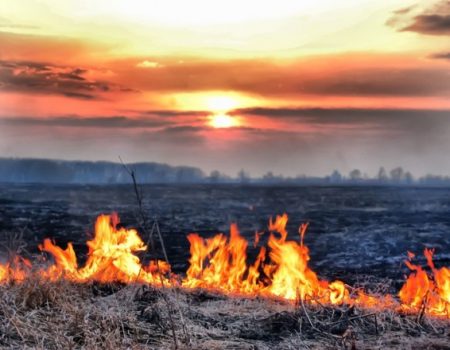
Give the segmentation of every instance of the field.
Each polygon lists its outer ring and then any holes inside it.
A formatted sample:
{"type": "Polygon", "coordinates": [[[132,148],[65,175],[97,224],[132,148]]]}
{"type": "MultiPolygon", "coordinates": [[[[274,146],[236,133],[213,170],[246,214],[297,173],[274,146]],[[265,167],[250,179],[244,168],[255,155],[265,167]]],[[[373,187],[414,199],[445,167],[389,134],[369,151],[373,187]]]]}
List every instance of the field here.
{"type": "MultiPolygon", "coordinates": [[[[198,185],[194,186],[143,186],[144,210],[150,219],[157,218],[167,245],[170,262],[177,273],[185,271],[189,255],[187,233],[196,232],[206,237],[219,232],[227,233],[231,222],[237,222],[242,235],[252,241],[255,231],[267,229],[268,219],[284,212],[289,215],[288,230],[292,237],[297,237],[298,226],[303,222],[311,222],[304,242],[310,247],[311,263],[319,275],[330,278],[336,277],[353,279],[362,274],[400,279],[408,269],[402,264],[408,250],[420,255],[425,246],[436,249],[436,265],[448,266],[450,259],[450,189],[428,189],[347,187],[271,187],[198,185]]],[[[53,238],[59,246],[73,241],[76,251],[85,252],[85,242],[92,232],[95,219],[100,213],[118,212],[123,225],[133,227],[137,222],[135,215],[137,207],[132,186],[86,186],[2,185],[0,189],[0,232],[22,232],[31,253],[36,253],[38,244],[46,237],[53,238]]]]}

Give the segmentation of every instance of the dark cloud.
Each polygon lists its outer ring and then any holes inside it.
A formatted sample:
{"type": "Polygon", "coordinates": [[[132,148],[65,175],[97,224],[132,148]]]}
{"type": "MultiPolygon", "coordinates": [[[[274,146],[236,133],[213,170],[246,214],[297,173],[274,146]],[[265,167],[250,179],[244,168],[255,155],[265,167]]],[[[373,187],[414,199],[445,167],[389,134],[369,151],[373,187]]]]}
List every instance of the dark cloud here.
{"type": "Polygon", "coordinates": [[[86,94],[74,92],[60,92],[61,95],[71,98],[75,98],[87,100],[93,100],[97,99],[97,97],[93,95],[86,94]]]}
{"type": "Polygon", "coordinates": [[[380,96],[430,96],[450,93],[450,77],[447,72],[440,69],[419,68],[415,69],[401,69],[376,68],[372,69],[349,70],[332,75],[323,80],[309,81],[301,85],[308,92],[318,94],[346,95],[367,96],[375,95],[380,96]]]}
{"type": "Polygon", "coordinates": [[[193,111],[185,110],[181,111],[169,110],[151,110],[143,112],[146,114],[149,115],[164,117],[181,117],[185,116],[194,117],[203,117],[207,116],[211,114],[211,112],[207,111],[193,111]]]}
{"type": "MultiPolygon", "coordinates": [[[[256,107],[239,109],[230,112],[231,115],[244,116],[248,118],[248,126],[229,128],[230,133],[234,130],[254,134],[272,133],[272,130],[259,127],[257,122],[253,123],[251,117],[264,117],[279,121],[284,121],[289,123],[323,127],[343,127],[348,126],[352,129],[381,130],[425,130],[448,121],[450,117],[450,110],[412,109],[332,108],[279,108],[256,107]]],[[[0,119],[0,125],[19,126],[70,127],[125,129],[141,128],[154,129],[161,133],[174,135],[189,134],[198,134],[199,132],[211,130],[207,125],[189,125],[176,118],[167,118],[167,115],[176,116],[184,116],[180,112],[167,110],[152,111],[151,116],[145,113],[137,117],[117,116],[93,117],[67,116],[42,118],[30,117],[9,117],[0,119]]],[[[291,130],[276,130],[277,133],[291,133],[291,130]]],[[[198,111],[198,113],[209,113],[198,111]]]]}
{"type": "MultiPolygon", "coordinates": [[[[206,137],[202,131],[206,131],[209,128],[200,126],[180,125],[176,125],[172,126],[168,126],[158,129],[152,129],[140,131],[133,136],[133,137],[142,149],[149,149],[149,144],[155,145],[151,149],[160,149],[159,153],[162,156],[167,155],[168,149],[175,150],[174,152],[179,156],[184,153],[186,159],[191,159],[195,153],[200,155],[202,151],[199,149],[194,149],[200,145],[204,145],[206,137]]],[[[169,158],[173,158],[172,154],[169,158]]]]}
{"type": "Polygon", "coordinates": [[[450,77],[447,69],[432,67],[405,67],[397,61],[391,65],[389,57],[384,56],[378,59],[374,58],[372,62],[361,62],[351,57],[343,57],[333,58],[335,64],[330,65],[326,58],[303,60],[282,64],[277,64],[271,61],[253,60],[186,62],[182,64],[165,64],[161,68],[144,71],[128,71],[123,73],[139,90],[166,92],[176,92],[222,90],[238,91],[265,96],[300,95],[374,96],[448,96],[450,92],[450,77]]]}
{"type": "Polygon", "coordinates": [[[443,124],[447,124],[450,117],[450,110],[404,109],[362,109],[340,108],[325,109],[323,108],[249,108],[245,109],[239,109],[231,112],[236,115],[261,116],[283,120],[287,120],[293,123],[301,123],[309,125],[324,126],[348,126],[354,129],[360,128],[368,130],[391,131],[400,131],[425,130],[438,127],[443,124]]]}
{"type": "Polygon", "coordinates": [[[208,130],[210,128],[199,126],[180,125],[182,126],[173,126],[165,128],[161,131],[167,134],[177,134],[192,133],[196,133],[202,131],[208,130]]]}
{"type": "Polygon", "coordinates": [[[403,11],[401,10],[394,12],[394,16],[388,20],[387,24],[396,28],[400,31],[409,31],[429,35],[450,35],[450,0],[443,0],[428,8],[422,9],[420,13],[411,14],[412,7],[407,11],[403,11]]]}
{"type": "Polygon", "coordinates": [[[411,31],[420,33],[424,34],[435,35],[450,35],[450,15],[439,15],[435,14],[433,15],[424,15],[416,16],[413,24],[402,29],[402,31],[411,31]]]}
{"type": "Polygon", "coordinates": [[[324,124],[331,123],[335,124],[340,122],[349,123],[360,122],[366,120],[377,120],[381,122],[386,122],[398,119],[434,118],[446,118],[450,117],[450,110],[414,109],[385,109],[363,108],[276,108],[257,107],[253,108],[236,109],[232,113],[236,115],[240,114],[271,117],[297,119],[304,121],[324,124]]]}
{"type": "Polygon", "coordinates": [[[429,56],[430,58],[437,59],[450,60],[450,52],[439,52],[441,53],[436,53],[429,56]]]}
{"type": "Polygon", "coordinates": [[[0,125],[31,126],[44,126],[53,127],[57,126],[68,127],[108,128],[155,128],[167,126],[173,124],[169,121],[161,119],[151,119],[143,117],[141,118],[131,118],[123,116],[93,117],[63,116],[65,117],[34,118],[24,117],[4,118],[0,119],[0,125]]]}
{"type": "Polygon", "coordinates": [[[117,85],[102,81],[96,81],[85,77],[88,70],[78,67],[71,67],[54,65],[40,62],[22,61],[0,61],[0,73],[1,89],[7,91],[44,94],[55,94],[73,98],[86,99],[95,99],[100,98],[100,94],[106,92],[115,91],[119,89],[117,85]]]}

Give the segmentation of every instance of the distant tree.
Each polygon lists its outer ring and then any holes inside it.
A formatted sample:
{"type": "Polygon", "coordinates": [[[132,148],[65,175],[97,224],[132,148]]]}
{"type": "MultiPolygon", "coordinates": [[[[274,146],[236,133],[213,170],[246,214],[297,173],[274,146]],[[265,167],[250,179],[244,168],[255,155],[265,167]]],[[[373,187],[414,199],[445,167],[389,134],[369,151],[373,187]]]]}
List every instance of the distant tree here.
{"type": "Polygon", "coordinates": [[[268,179],[273,179],[275,177],[272,171],[268,171],[267,173],[263,175],[263,178],[268,179]]]}
{"type": "Polygon", "coordinates": [[[237,178],[238,176],[238,181],[241,183],[248,183],[250,180],[250,175],[243,170],[245,169],[241,169],[238,173],[237,178]]]}
{"type": "Polygon", "coordinates": [[[382,182],[386,182],[390,179],[389,178],[386,171],[384,167],[380,167],[378,172],[377,177],[378,181],[382,182]]]}
{"type": "Polygon", "coordinates": [[[362,178],[362,172],[358,169],[354,169],[349,173],[349,177],[351,181],[360,181],[362,178]]]}
{"type": "Polygon", "coordinates": [[[404,174],[404,180],[407,185],[410,185],[414,183],[414,178],[412,174],[408,171],[404,174]]]}
{"type": "Polygon", "coordinates": [[[269,171],[265,174],[264,174],[262,178],[263,182],[274,182],[275,178],[275,177],[272,171],[269,171]]]}
{"type": "Polygon", "coordinates": [[[332,174],[331,174],[329,178],[331,183],[338,183],[342,182],[343,177],[342,176],[340,172],[336,170],[334,170],[332,174]]]}
{"type": "Polygon", "coordinates": [[[175,178],[177,182],[185,183],[185,182],[189,183],[202,181],[203,177],[203,172],[199,169],[191,167],[181,166],[175,168],[175,178]]]}
{"type": "Polygon", "coordinates": [[[221,173],[219,171],[215,170],[214,170],[210,173],[209,180],[214,183],[218,183],[220,181],[221,177],[221,173]]]}
{"type": "Polygon", "coordinates": [[[396,167],[390,171],[390,176],[392,181],[397,183],[401,183],[404,179],[405,172],[404,171],[402,167],[396,167]]]}

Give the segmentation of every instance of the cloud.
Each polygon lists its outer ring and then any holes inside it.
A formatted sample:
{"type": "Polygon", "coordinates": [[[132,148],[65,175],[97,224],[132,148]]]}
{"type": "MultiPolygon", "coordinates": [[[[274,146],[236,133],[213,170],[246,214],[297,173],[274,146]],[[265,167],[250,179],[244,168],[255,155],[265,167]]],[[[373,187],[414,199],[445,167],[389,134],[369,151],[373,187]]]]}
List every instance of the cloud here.
{"type": "Polygon", "coordinates": [[[417,11],[413,11],[410,7],[407,12],[401,10],[394,12],[394,15],[388,20],[387,24],[396,28],[400,31],[409,31],[429,35],[450,35],[450,0],[442,0],[429,7],[424,8],[416,7],[417,11]]]}
{"type": "Polygon", "coordinates": [[[42,94],[51,94],[62,95],[67,97],[91,100],[91,99],[100,99],[102,94],[114,91],[124,91],[120,86],[104,81],[87,78],[88,70],[78,67],[55,65],[41,62],[23,61],[6,61],[0,61],[0,80],[2,84],[0,88],[4,91],[9,91],[42,94]]]}
{"type": "Polygon", "coordinates": [[[450,116],[450,110],[416,109],[393,109],[357,108],[305,108],[301,107],[297,108],[277,108],[255,107],[251,108],[236,109],[231,113],[236,115],[240,114],[282,118],[297,119],[305,121],[320,123],[359,122],[368,119],[378,120],[381,122],[391,121],[400,118],[404,119],[419,118],[442,118],[450,116]]]}
{"type": "Polygon", "coordinates": [[[181,126],[177,126],[167,127],[161,131],[167,134],[188,134],[197,133],[203,131],[209,130],[209,128],[201,126],[179,125],[181,126]]]}
{"type": "Polygon", "coordinates": [[[360,129],[396,132],[409,132],[423,130],[423,131],[438,127],[443,124],[447,124],[450,117],[450,110],[412,109],[374,109],[352,108],[266,108],[257,107],[255,108],[237,109],[231,113],[235,115],[255,116],[272,118],[279,121],[283,120],[292,123],[319,126],[350,126],[352,130],[360,129]]]}
{"type": "Polygon", "coordinates": [[[439,52],[441,53],[436,53],[429,56],[430,58],[437,59],[450,60],[450,52],[439,52]]]}
{"type": "Polygon", "coordinates": [[[333,57],[333,65],[329,64],[330,57],[305,58],[286,62],[253,59],[243,60],[184,60],[182,64],[168,60],[161,68],[148,70],[136,69],[133,63],[133,69],[124,70],[125,62],[117,63],[118,81],[131,81],[138,90],[158,93],[215,91],[237,91],[249,94],[272,97],[300,95],[324,95],[364,97],[371,96],[413,97],[446,96],[450,95],[450,77],[447,69],[413,59],[385,55],[366,57],[355,55],[343,55],[333,57]]]}
{"type": "MultiPolygon", "coordinates": [[[[56,94],[85,100],[102,99],[107,93],[116,92],[123,93],[141,91],[149,94],[182,93],[209,91],[232,91],[272,98],[312,95],[316,96],[389,97],[447,97],[450,93],[450,80],[448,70],[430,62],[421,61],[412,56],[384,54],[344,54],[297,58],[288,61],[267,59],[216,59],[185,57],[160,57],[156,60],[137,58],[129,58],[112,61],[95,62],[91,57],[109,52],[107,47],[94,47],[65,38],[52,39],[29,35],[6,34],[0,32],[0,40],[2,44],[1,63],[7,67],[0,66],[0,90],[42,94],[56,94]],[[29,65],[19,76],[13,76],[14,65],[29,65]],[[105,72],[90,67],[102,66],[105,72]],[[63,65],[59,62],[68,62],[63,65]]],[[[396,16],[410,16],[418,11],[419,6],[401,11],[396,16]]]]}
{"type": "Polygon", "coordinates": [[[39,29],[39,27],[37,26],[26,24],[20,23],[16,23],[4,17],[0,17],[0,29],[10,30],[19,29],[39,29]]]}
{"type": "Polygon", "coordinates": [[[1,47],[0,60],[18,61],[50,62],[57,65],[62,62],[66,65],[72,65],[74,66],[84,64],[87,62],[92,62],[92,57],[103,55],[108,52],[109,47],[97,42],[84,41],[71,37],[52,35],[46,35],[18,33],[8,31],[3,29],[0,24],[0,37],[1,47]]]}
{"type": "Polygon", "coordinates": [[[209,111],[197,111],[181,110],[183,111],[177,110],[149,110],[144,112],[138,111],[141,113],[143,113],[147,115],[159,116],[164,117],[185,117],[183,116],[192,117],[205,117],[210,115],[212,113],[209,111]]]}
{"type": "Polygon", "coordinates": [[[414,5],[412,6],[411,6],[399,9],[394,11],[393,13],[398,15],[402,15],[410,13],[415,7],[414,5]]]}
{"type": "Polygon", "coordinates": [[[163,127],[173,124],[170,121],[162,119],[136,118],[131,118],[123,116],[95,117],[62,116],[62,117],[37,118],[27,117],[1,118],[0,125],[21,126],[35,126],[58,127],[76,127],[99,128],[154,128],[163,127]]]}
{"type": "Polygon", "coordinates": [[[145,61],[139,62],[136,66],[136,67],[141,68],[159,68],[163,66],[159,63],[154,61],[143,60],[145,61]]]}
{"type": "Polygon", "coordinates": [[[354,96],[431,96],[450,93],[450,77],[443,69],[423,68],[406,68],[402,69],[392,68],[375,68],[371,69],[349,70],[334,73],[322,80],[314,80],[308,81],[300,85],[304,90],[314,94],[354,96]]]}
{"type": "MultiPolygon", "coordinates": [[[[301,130],[297,128],[290,130],[277,127],[277,122],[281,125],[288,123],[293,126],[300,125],[317,127],[312,132],[326,132],[338,126],[341,131],[347,127],[350,132],[357,130],[374,130],[379,132],[388,131],[392,132],[418,130],[427,130],[448,121],[450,117],[450,110],[414,109],[391,109],[351,108],[282,108],[255,107],[232,110],[229,114],[243,117],[247,120],[244,126],[227,129],[229,133],[238,132],[262,136],[268,134],[277,133],[288,134],[311,133],[311,130],[301,130]],[[257,117],[262,117],[272,119],[271,127],[267,127],[260,123],[257,117]]],[[[134,117],[118,116],[82,117],[76,115],[40,118],[27,116],[19,117],[6,117],[0,118],[0,125],[18,127],[26,127],[41,126],[48,127],[122,129],[152,129],[156,132],[168,135],[195,135],[204,131],[211,131],[211,128],[203,124],[196,123],[192,124],[190,119],[181,119],[180,117],[193,115],[185,112],[167,110],[155,111],[157,110],[134,117]]],[[[207,115],[208,112],[197,111],[196,113],[207,115]]]]}
{"type": "Polygon", "coordinates": [[[402,29],[402,31],[411,31],[420,33],[424,34],[435,35],[450,35],[450,15],[442,15],[434,14],[432,15],[422,15],[415,17],[414,23],[402,29]]]}

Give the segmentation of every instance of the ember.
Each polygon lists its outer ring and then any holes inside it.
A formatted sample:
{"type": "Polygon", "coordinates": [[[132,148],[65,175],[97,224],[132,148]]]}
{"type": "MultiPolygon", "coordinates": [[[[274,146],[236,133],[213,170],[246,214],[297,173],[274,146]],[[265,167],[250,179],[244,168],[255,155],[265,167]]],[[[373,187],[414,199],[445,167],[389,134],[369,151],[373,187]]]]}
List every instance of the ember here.
{"type": "MultiPolygon", "coordinates": [[[[310,259],[308,247],[302,243],[308,224],[301,225],[299,231],[300,238],[299,242],[287,239],[288,235],[286,228],[288,216],[284,214],[269,222],[269,235],[267,247],[262,246],[253,264],[248,264],[247,253],[248,242],[241,236],[236,224],[231,224],[230,237],[220,234],[208,239],[203,239],[197,234],[188,235],[191,256],[185,278],[180,281],[170,271],[170,267],[165,261],[153,261],[147,266],[142,265],[137,253],[146,251],[147,247],[134,229],[116,228],[119,221],[117,215],[102,215],[97,218],[94,239],[87,242],[89,249],[87,260],[83,267],[79,267],[76,254],[71,243],[64,250],[47,239],[38,248],[52,255],[55,263],[47,267],[34,269],[28,260],[17,257],[10,263],[0,265],[0,281],[4,283],[11,282],[21,282],[31,274],[37,274],[51,281],[65,279],[75,282],[97,282],[145,283],[157,286],[166,285],[178,286],[188,289],[200,288],[220,292],[224,294],[251,297],[258,296],[319,304],[337,305],[344,304],[379,309],[391,308],[402,312],[415,313],[423,312],[429,315],[450,318],[450,269],[445,267],[436,268],[433,262],[433,250],[425,249],[425,254],[431,273],[427,273],[422,267],[412,263],[415,254],[408,253],[407,265],[412,272],[399,292],[398,299],[391,295],[373,296],[360,291],[355,293],[340,280],[330,282],[320,279],[308,265],[310,259]]],[[[263,233],[257,233],[255,246],[263,233]]]]}

